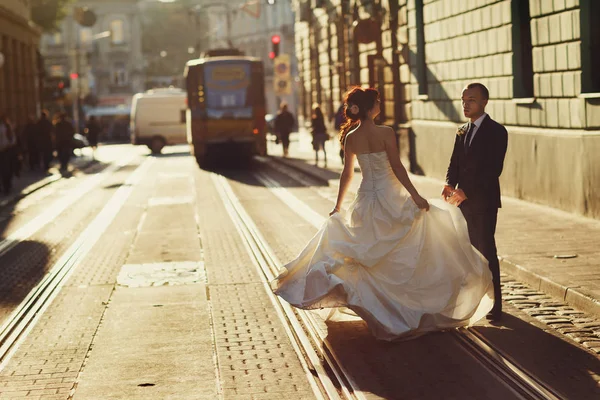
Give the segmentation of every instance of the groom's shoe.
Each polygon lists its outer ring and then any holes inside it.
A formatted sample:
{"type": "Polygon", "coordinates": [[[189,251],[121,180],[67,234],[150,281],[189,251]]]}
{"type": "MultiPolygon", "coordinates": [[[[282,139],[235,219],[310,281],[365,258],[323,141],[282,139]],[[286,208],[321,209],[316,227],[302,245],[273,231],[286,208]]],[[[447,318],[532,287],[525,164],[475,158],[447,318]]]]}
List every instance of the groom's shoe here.
{"type": "Polygon", "coordinates": [[[486,319],[490,321],[491,322],[496,322],[501,320],[502,318],[502,310],[493,310],[486,315],[486,319]]]}

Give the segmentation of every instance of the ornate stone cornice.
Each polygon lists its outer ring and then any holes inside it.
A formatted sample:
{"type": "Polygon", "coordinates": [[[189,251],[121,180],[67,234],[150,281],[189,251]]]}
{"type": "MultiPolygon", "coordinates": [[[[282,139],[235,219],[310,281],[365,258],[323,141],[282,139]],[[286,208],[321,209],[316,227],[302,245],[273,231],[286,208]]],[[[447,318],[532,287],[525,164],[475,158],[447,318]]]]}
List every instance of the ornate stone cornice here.
{"type": "Polygon", "coordinates": [[[0,20],[4,21],[0,25],[0,33],[7,34],[20,38],[23,33],[28,33],[37,37],[41,36],[41,29],[31,21],[26,19],[7,8],[1,5],[0,6],[0,20]],[[4,23],[5,21],[9,23],[4,23]]]}

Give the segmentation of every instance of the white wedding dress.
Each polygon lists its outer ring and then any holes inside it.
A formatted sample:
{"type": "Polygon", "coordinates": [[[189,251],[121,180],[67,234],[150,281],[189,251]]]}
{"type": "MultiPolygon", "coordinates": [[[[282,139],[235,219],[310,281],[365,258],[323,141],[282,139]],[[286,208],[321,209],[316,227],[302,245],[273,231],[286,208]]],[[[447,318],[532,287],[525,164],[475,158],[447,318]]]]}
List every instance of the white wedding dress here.
{"type": "Polygon", "coordinates": [[[441,329],[470,325],[485,316],[493,307],[493,290],[491,273],[486,260],[470,243],[466,223],[459,209],[440,200],[431,200],[429,212],[419,210],[413,200],[402,193],[402,186],[391,169],[386,152],[358,154],[358,160],[363,176],[356,198],[346,213],[338,213],[331,216],[295,259],[283,267],[281,273],[271,284],[274,292],[295,307],[306,309],[348,307],[366,321],[375,337],[385,340],[392,340],[441,329]]]}

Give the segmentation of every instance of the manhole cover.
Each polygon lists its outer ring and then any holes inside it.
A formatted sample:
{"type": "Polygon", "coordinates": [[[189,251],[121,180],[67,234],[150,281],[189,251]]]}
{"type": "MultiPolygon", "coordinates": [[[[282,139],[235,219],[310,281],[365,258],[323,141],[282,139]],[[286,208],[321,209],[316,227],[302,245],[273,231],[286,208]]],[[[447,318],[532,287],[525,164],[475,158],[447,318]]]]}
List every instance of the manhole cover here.
{"type": "Polygon", "coordinates": [[[142,287],[204,283],[206,282],[206,274],[203,262],[169,262],[171,263],[128,264],[123,266],[117,278],[117,284],[121,286],[130,287],[142,287]]]}

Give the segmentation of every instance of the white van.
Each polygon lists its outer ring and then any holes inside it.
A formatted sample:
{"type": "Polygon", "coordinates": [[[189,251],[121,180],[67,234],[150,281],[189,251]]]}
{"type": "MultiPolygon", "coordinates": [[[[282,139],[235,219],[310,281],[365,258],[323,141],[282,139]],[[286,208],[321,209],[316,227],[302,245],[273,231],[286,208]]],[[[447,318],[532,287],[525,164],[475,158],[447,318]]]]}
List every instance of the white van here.
{"type": "Polygon", "coordinates": [[[154,155],[160,153],[165,145],[187,143],[185,116],[187,93],[179,88],[166,88],[164,89],[155,89],[134,95],[132,101],[130,124],[131,143],[138,145],[147,145],[154,155]]]}

